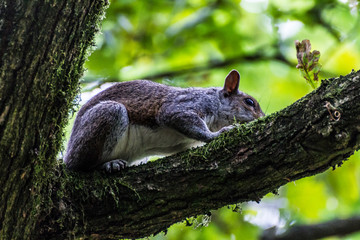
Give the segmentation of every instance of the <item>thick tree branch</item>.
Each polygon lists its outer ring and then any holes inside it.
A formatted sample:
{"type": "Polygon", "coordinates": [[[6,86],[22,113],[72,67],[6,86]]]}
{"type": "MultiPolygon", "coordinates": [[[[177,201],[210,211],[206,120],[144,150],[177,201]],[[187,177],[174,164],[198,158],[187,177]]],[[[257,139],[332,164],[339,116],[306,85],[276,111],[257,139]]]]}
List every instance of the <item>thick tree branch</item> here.
{"type": "Polygon", "coordinates": [[[336,219],[326,222],[318,224],[310,225],[296,225],[291,227],[285,232],[281,234],[276,234],[276,229],[271,228],[263,232],[261,240],[301,240],[305,239],[308,240],[312,240],[319,239],[332,236],[344,236],[355,232],[360,231],[360,216],[356,216],[346,219],[336,219]]]}
{"type": "Polygon", "coordinates": [[[216,209],[229,204],[250,201],[259,201],[268,192],[276,192],[279,187],[289,182],[325,171],[330,167],[335,168],[360,148],[360,72],[353,72],[347,76],[323,81],[319,88],[285,109],[253,122],[243,125],[223,135],[205,146],[139,166],[129,168],[117,175],[110,176],[97,172],[84,174],[69,172],[60,165],[56,176],[46,192],[51,194],[53,205],[44,210],[47,215],[38,223],[37,231],[45,238],[62,239],[67,236],[95,236],[100,239],[134,238],[148,236],[164,230],[172,224],[183,220],[187,217],[205,213],[212,209],[216,209]]]}

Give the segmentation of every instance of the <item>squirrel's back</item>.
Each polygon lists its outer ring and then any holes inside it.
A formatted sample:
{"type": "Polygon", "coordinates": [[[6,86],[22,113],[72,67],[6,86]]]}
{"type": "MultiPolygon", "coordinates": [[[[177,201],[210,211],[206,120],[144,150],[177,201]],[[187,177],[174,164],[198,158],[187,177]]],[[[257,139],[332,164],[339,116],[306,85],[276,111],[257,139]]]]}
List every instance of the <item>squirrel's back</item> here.
{"type": "Polygon", "coordinates": [[[81,117],[88,109],[101,102],[111,100],[123,104],[127,110],[130,122],[134,124],[144,125],[150,127],[156,127],[157,125],[155,117],[157,114],[163,102],[167,97],[169,93],[177,90],[181,91],[181,88],[172,87],[146,80],[134,80],[134,81],[118,83],[101,92],[88,101],[79,111],[78,116],[81,117]]]}

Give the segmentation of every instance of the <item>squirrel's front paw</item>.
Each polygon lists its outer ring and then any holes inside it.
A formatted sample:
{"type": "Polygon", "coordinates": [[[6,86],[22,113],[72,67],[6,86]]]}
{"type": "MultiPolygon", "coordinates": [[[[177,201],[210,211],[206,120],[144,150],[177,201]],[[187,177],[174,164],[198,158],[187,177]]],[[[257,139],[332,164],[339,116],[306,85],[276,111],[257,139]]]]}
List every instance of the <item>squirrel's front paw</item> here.
{"type": "Polygon", "coordinates": [[[229,125],[231,126],[227,126],[222,128],[218,131],[214,133],[213,134],[213,138],[211,140],[215,138],[216,137],[220,136],[221,134],[230,130],[234,128],[235,126],[233,125],[229,125]]]}
{"type": "Polygon", "coordinates": [[[120,171],[126,167],[127,163],[126,161],[118,159],[114,160],[112,160],[101,165],[101,169],[108,173],[115,173],[120,171]]]}

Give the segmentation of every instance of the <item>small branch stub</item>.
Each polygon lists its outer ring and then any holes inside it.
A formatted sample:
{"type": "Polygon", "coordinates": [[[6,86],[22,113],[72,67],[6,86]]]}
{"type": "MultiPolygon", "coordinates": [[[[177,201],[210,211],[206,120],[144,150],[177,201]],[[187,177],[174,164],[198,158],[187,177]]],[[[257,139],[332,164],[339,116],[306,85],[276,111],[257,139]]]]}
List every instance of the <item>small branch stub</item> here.
{"type": "Polygon", "coordinates": [[[326,101],[325,107],[326,107],[330,115],[331,119],[335,121],[339,121],[341,117],[341,115],[340,111],[337,110],[330,102],[326,101]]]}

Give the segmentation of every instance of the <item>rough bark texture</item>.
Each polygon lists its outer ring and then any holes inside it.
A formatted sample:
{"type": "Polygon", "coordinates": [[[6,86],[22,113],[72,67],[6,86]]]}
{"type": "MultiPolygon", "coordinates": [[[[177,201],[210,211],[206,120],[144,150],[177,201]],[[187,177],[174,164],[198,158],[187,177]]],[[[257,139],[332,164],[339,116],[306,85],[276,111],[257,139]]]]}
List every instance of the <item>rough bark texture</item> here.
{"type": "Polygon", "coordinates": [[[78,81],[83,71],[83,64],[86,58],[86,52],[92,44],[99,20],[103,14],[107,1],[82,0],[40,1],[35,0],[27,1],[2,0],[0,4],[0,167],[0,239],[29,239],[34,232],[34,227],[40,216],[40,211],[47,202],[44,198],[48,194],[42,190],[51,181],[56,156],[61,146],[62,130],[79,85],[78,81]]]}
{"type": "Polygon", "coordinates": [[[194,215],[207,213],[210,209],[216,209],[225,205],[248,201],[260,201],[261,197],[270,192],[276,192],[279,187],[291,181],[316,174],[341,164],[356,150],[360,148],[360,72],[353,72],[347,76],[323,81],[320,88],[283,110],[246,125],[242,125],[205,146],[140,166],[129,168],[117,175],[109,176],[97,172],[85,174],[68,172],[60,165],[57,171],[58,178],[54,180],[48,191],[52,191],[52,205],[49,216],[38,226],[44,237],[60,239],[71,236],[92,236],[101,239],[134,238],[147,236],[164,230],[172,224],[194,215]]]}
{"type": "Polygon", "coordinates": [[[91,44],[97,24],[102,15],[107,1],[84,0],[80,1],[70,0],[42,2],[38,1],[4,1],[0,2],[0,186],[0,239],[62,239],[87,236],[102,239],[132,238],[146,236],[164,230],[172,224],[190,216],[201,214],[228,204],[252,200],[259,201],[266,193],[274,191],[288,182],[324,171],[330,167],[339,164],[360,147],[359,133],[360,129],[360,73],[353,72],[347,76],[325,81],[319,89],[285,109],[267,117],[235,129],[203,147],[126,170],[118,175],[108,176],[97,172],[85,174],[68,172],[54,159],[61,146],[62,129],[78,87],[78,80],[83,70],[82,66],[86,56],[86,50],[91,44]]]}

